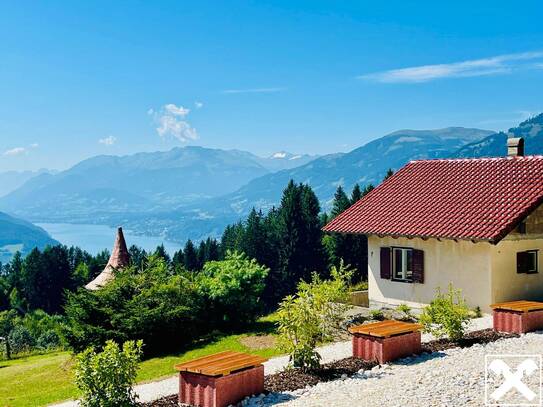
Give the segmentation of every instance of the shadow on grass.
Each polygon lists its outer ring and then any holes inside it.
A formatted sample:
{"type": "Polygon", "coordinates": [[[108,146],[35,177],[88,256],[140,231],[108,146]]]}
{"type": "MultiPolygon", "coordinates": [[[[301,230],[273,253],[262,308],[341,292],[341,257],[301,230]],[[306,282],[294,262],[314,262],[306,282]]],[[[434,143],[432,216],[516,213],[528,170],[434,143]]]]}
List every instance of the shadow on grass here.
{"type": "Polygon", "coordinates": [[[264,319],[253,322],[243,326],[234,327],[229,329],[225,328],[208,333],[190,343],[184,344],[178,347],[171,347],[158,352],[154,352],[151,354],[146,354],[142,360],[146,360],[158,357],[176,356],[195,350],[210,346],[230,336],[237,335],[270,335],[276,333],[276,326],[274,321],[264,319]]]}

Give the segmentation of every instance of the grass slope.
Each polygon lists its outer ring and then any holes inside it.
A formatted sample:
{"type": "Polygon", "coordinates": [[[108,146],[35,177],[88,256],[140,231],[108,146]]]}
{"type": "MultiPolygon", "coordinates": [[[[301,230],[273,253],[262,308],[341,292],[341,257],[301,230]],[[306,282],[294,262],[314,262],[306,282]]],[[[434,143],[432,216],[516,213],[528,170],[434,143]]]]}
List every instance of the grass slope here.
{"type": "MultiPolygon", "coordinates": [[[[72,382],[73,356],[67,352],[58,352],[42,355],[31,356],[7,361],[0,361],[0,407],[6,407],[40,406],[77,397],[77,390],[72,382]]],[[[147,382],[176,374],[172,365],[188,360],[227,350],[248,352],[266,357],[271,357],[281,354],[275,347],[269,347],[256,350],[249,348],[242,343],[242,339],[258,335],[274,335],[275,331],[273,315],[261,319],[243,333],[227,334],[217,332],[185,349],[175,354],[166,355],[146,360],[141,362],[137,382],[147,382]]]]}

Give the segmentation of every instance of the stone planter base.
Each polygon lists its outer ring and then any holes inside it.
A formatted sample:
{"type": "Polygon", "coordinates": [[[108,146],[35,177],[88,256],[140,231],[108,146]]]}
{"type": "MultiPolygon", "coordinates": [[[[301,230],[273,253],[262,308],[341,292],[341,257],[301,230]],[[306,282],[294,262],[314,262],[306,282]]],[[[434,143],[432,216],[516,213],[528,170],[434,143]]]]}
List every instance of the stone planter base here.
{"type": "Polygon", "coordinates": [[[382,364],[396,359],[413,355],[421,352],[421,332],[413,332],[405,334],[383,338],[360,334],[354,334],[352,339],[353,351],[353,357],[357,357],[370,361],[376,361],[382,364]]]}
{"type": "Polygon", "coordinates": [[[180,372],[179,391],[179,402],[182,403],[200,407],[224,407],[241,401],[244,397],[262,393],[264,389],[264,366],[260,365],[255,367],[229,374],[230,375],[213,377],[189,372],[180,372]]]}
{"type": "Polygon", "coordinates": [[[507,310],[495,309],[493,312],[493,324],[494,330],[501,332],[515,333],[519,334],[543,329],[543,310],[539,310],[527,312],[522,312],[507,310]]]}

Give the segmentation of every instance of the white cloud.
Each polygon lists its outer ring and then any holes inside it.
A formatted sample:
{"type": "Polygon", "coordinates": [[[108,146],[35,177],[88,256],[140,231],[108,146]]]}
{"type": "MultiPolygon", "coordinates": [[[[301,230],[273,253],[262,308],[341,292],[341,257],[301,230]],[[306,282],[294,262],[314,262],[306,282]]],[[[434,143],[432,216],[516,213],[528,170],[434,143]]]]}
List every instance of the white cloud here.
{"type": "Polygon", "coordinates": [[[195,104],[196,109],[198,109],[202,108],[204,104],[202,102],[196,101],[195,104]]]}
{"type": "Polygon", "coordinates": [[[543,51],[528,52],[502,55],[486,58],[473,60],[469,60],[447,64],[442,64],[428,65],[383,71],[359,76],[356,78],[384,83],[415,83],[428,82],[434,80],[446,78],[451,78],[472,77],[511,73],[516,69],[528,65],[524,62],[539,59],[543,59],[543,51]]]}
{"type": "Polygon", "coordinates": [[[190,109],[174,105],[176,104],[166,104],[158,111],[154,111],[153,109],[149,109],[148,114],[153,117],[158,126],[156,129],[159,136],[164,138],[170,136],[175,138],[182,142],[185,142],[189,140],[194,140],[198,138],[197,132],[186,119],[190,112],[190,109]]]}
{"type": "Polygon", "coordinates": [[[110,146],[116,143],[117,139],[116,137],[112,136],[108,136],[108,137],[100,139],[97,141],[101,144],[103,144],[107,146],[110,146]]]}
{"type": "Polygon", "coordinates": [[[287,90],[287,88],[283,87],[270,87],[268,88],[261,88],[239,89],[230,89],[222,91],[223,94],[230,94],[251,93],[272,93],[281,92],[287,90]]]}
{"type": "Polygon", "coordinates": [[[37,143],[32,143],[31,145],[30,143],[30,148],[31,148],[35,149],[39,147],[39,144],[37,143]]]}
{"type": "Polygon", "coordinates": [[[23,147],[16,147],[5,151],[3,154],[3,155],[8,156],[18,156],[27,153],[27,149],[23,147]]]}

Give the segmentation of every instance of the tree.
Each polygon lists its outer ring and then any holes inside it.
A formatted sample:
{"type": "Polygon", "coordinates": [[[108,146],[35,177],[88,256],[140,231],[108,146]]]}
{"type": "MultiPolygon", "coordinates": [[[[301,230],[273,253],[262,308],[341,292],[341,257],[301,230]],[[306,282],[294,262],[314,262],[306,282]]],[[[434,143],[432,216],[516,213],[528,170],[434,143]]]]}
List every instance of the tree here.
{"type": "Polygon", "coordinates": [[[166,263],[168,263],[169,264],[171,260],[164,246],[164,244],[159,244],[161,245],[158,245],[153,254],[153,255],[164,259],[166,263]]]}
{"type": "Polygon", "coordinates": [[[257,212],[253,207],[245,223],[243,243],[242,246],[242,250],[249,258],[254,259],[261,263],[264,259],[263,256],[265,249],[266,234],[264,228],[264,223],[263,216],[261,211],[257,212]]]}
{"type": "Polygon", "coordinates": [[[141,269],[144,267],[147,256],[147,252],[143,249],[135,245],[131,245],[129,249],[130,261],[131,265],[134,265],[136,268],[141,269]]]}
{"type": "Polygon", "coordinates": [[[352,192],[351,193],[350,204],[352,205],[362,198],[363,195],[359,185],[360,184],[356,183],[353,188],[352,192]]]}
{"type": "Polygon", "coordinates": [[[184,266],[186,270],[191,271],[198,271],[198,255],[195,247],[192,241],[189,239],[186,243],[183,251],[184,257],[184,266]]]}
{"type": "Polygon", "coordinates": [[[197,284],[198,290],[204,298],[208,299],[206,306],[207,313],[216,325],[226,324],[227,329],[254,321],[264,308],[261,299],[261,295],[263,291],[266,277],[269,271],[266,267],[259,264],[254,259],[250,259],[242,253],[228,251],[224,260],[207,262],[198,277],[197,284]]]}
{"type": "Polygon", "coordinates": [[[389,168],[386,173],[386,174],[384,178],[384,180],[386,180],[391,177],[394,173],[393,169],[391,168],[389,168]]]}
{"type": "Polygon", "coordinates": [[[341,185],[337,187],[334,197],[332,208],[331,217],[334,218],[351,206],[351,202],[344,191],[341,185]]]}
{"type": "Polygon", "coordinates": [[[278,214],[279,262],[278,270],[272,272],[273,287],[276,301],[285,295],[294,292],[298,280],[308,280],[311,276],[311,272],[316,271],[321,273],[325,270],[324,252],[321,240],[322,235],[319,216],[320,208],[318,200],[314,193],[309,186],[301,184],[297,185],[291,179],[283,194],[278,214]]]}

